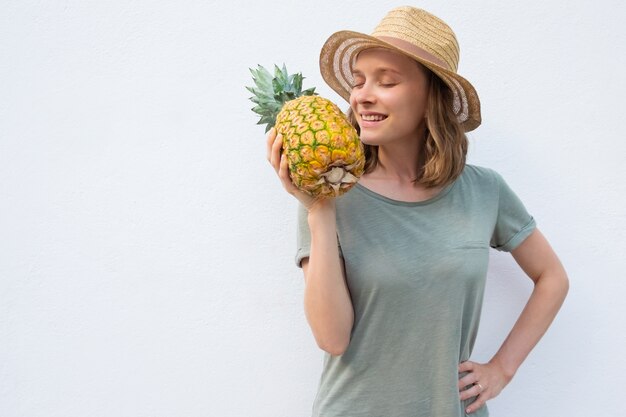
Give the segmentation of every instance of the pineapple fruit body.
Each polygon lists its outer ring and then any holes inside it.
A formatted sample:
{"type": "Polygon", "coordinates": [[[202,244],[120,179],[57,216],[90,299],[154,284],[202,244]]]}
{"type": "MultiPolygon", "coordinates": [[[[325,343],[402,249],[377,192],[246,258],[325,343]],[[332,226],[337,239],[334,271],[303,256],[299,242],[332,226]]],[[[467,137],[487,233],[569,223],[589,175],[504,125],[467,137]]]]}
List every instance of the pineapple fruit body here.
{"type": "Polygon", "coordinates": [[[288,160],[290,176],[297,188],[312,196],[335,197],[347,192],[358,180],[364,170],[364,157],[363,148],[357,132],[337,106],[330,101],[319,96],[302,96],[294,100],[287,102],[276,117],[276,131],[283,136],[283,151],[288,160]]]}
{"type": "Polygon", "coordinates": [[[283,154],[287,157],[291,180],[298,189],[314,197],[336,197],[348,191],[358,180],[363,173],[365,163],[364,150],[356,130],[337,106],[329,100],[321,97],[314,93],[314,88],[302,91],[302,74],[289,75],[284,65],[282,69],[275,65],[274,77],[260,65],[257,70],[251,70],[256,87],[245,87],[255,95],[249,99],[258,105],[251,110],[262,116],[257,124],[267,124],[266,131],[273,127],[283,138],[283,154]]]}

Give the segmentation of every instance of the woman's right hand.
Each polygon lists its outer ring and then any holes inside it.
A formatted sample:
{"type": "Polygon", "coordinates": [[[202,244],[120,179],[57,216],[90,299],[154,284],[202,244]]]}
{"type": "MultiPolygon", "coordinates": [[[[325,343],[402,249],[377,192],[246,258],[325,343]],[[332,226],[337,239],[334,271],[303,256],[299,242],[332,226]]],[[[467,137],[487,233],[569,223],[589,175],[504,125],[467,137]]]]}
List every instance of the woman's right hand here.
{"type": "Polygon", "coordinates": [[[283,139],[281,134],[276,135],[276,129],[272,128],[268,133],[267,138],[267,159],[277,173],[286,191],[291,194],[302,203],[305,208],[310,212],[314,207],[325,206],[329,205],[334,206],[334,198],[325,198],[313,197],[298,189],[292,182],[290,177],[287,158],[282,152],[282,147],[283,139]]]}

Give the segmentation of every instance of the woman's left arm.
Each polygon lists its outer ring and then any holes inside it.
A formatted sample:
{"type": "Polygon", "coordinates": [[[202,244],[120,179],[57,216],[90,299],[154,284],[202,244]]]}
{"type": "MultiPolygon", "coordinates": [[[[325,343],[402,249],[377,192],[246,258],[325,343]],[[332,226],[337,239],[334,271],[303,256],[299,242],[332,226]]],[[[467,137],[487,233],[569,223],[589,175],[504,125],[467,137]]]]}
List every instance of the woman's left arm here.
{"type": "Polygon", "coordinates": [[[460,397],[462,400],[476,396],[478,398],[466,409],[468,413],[474,412],[484,405],[486,401],[497,396],[513,377],[519,367],[547,330],[562,305],[569,288],[569,281],[562,264],[546,239],[539,230],[535,229],[511,254],[519,265],[534,283],[534,288],[526,305],[511,331],[494,357],[486,365],[468,361],[459,364],[459,372],[470,372],[459,380],[460,397]]]}

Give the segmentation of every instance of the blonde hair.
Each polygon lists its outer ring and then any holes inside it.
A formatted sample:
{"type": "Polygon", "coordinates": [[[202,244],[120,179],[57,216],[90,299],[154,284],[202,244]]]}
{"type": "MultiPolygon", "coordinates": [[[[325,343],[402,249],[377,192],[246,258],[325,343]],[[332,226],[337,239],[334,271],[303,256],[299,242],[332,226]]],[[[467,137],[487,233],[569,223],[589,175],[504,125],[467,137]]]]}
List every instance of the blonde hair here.
{"type": "MultiPolygon", "coordinates": [[[[446,185],[454,181],[462,172],[465,164],[468,147],[468,141],[464,131],[453,109],[453,92],[437,75],[423,67],[429,74],[429,90],[426,109],[426,128],[420,152],[420,159],[423,163],[418,168],[418,177],[414,181],[422,184],[429,188],[446,185]]],[[[363,144],[365,152],[365,173],[372,172],[379,162],[378,157],[378,146],[363,144]]],[[[360,134],[360,129],[353,113],[350,108],[347,115],[350,122],[360,134]]],[[[415,163],[420,165],[420,160],[415,163]]]]}

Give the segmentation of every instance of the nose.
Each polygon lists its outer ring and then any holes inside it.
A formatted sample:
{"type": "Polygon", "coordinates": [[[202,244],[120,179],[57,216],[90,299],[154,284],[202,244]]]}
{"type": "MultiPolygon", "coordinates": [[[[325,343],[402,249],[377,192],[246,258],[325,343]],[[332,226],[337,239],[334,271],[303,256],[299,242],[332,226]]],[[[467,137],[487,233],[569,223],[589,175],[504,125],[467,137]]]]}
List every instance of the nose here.
{"type": "Polygon", "coordinates": [[[375,103],[376,98],[369,83],[366,82],[358,87],[352,88],[351,95],[354,101],[358,104],[362,104],[375,103]]]}

